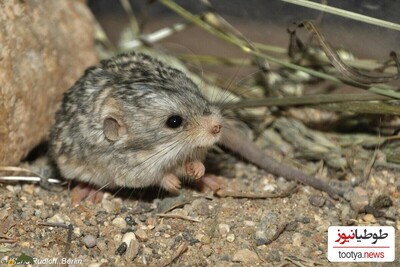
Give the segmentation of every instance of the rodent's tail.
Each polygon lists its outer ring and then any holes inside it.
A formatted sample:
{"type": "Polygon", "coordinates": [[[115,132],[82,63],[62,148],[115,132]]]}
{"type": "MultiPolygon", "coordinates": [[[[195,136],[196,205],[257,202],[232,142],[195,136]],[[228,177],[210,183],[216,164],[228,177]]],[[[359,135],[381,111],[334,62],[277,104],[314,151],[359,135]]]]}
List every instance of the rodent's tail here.
{"type": "Polygon", "coordinates": [[[326,183],[299,170],[282,164],[274,159],[263,151],[245,136],[238,131],[234,126],[230,125],[223,128],[220,144],[232,151],[244,157],[245,159],[268,172],[277,176],[281,176],[289,180],[293,180],[313,187],[329,194],[333,199],[338,199],[338,193],[326,183]]]}

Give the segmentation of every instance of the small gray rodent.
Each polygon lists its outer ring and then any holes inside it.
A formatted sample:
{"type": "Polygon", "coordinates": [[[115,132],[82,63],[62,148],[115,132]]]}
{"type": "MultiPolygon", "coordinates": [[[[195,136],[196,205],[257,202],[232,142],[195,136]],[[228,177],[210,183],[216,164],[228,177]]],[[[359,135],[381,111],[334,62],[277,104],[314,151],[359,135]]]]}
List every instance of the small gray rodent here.
{"type": "Polygon", "coordinates": [[[308,184],[310,179],[314,182],[312,186],[328,192],[332,196],[336,195],[327,185],[295,169],[285,166],[266,155],[254,144],[241,135],[222,118],[219,108],[211,104],[200,92],[198,88],[184,73],[161,62],[147,55],[132,52],[114,57],[88,69],[83,76],[65,93],[61,106],[56,115],[56,122],[50,133],[50,154],[64,178],[75,179],[101,187],[126,187],[139,188],[157,184],[169,191],[177,191],[180,187],[180,178],[185,177],[200,179],[204,174],[203,161],[208,148],[219,142],[260,167],[276,175],[308,184]]]}

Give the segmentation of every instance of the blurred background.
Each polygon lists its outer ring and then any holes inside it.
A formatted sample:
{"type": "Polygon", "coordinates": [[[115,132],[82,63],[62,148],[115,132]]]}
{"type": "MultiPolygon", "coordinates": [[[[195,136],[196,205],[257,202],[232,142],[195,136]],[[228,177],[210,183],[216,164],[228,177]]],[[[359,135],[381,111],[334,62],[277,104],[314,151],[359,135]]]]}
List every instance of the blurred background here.
{"type": "MultiPolygon", "coordinates": [[[[360,57],[381,58],[387,58],[388,50],[398,50],[400,42],[400,32],[375,26],[325,13],[321,16],[321,12],[278,0],[250,0],[246,1],[236,0],[211,0],[210,2],[218,13],[233,25],[252,41],[287,47],[289,37],[285,29],[294,22],[309,19],[320,19],[320,25],[323,32],[334,46],[345,47],[360,57]]],[[[175,34],[161,42],[162,46],[173,51],[185,51],[200,54],[204,53],[223,56],[234,56],[238,51],[233,46],[229,46],[206,33],[196,27],[192,27],[178,34],[175,34]]],[[[326,1],[328,5],[340,8],[361,14],[396,23],[400,23],[400,1],[384,0],[337,0],[335,1],[326,1]]],[[[113,43],[117,42],[123,29],[128,26],[128,19],[119,1],[97,0],[89,0],[88,4],[113,43]]],[[[129,0],[139,21],[145,21],[143,32],[150,32],[184,20],[172,11],[156,1],[129,0]]],[[[175,2],[195,14],[199,14],[204,11],[204,5],[199,0],[180,0],[175,2]]]]}

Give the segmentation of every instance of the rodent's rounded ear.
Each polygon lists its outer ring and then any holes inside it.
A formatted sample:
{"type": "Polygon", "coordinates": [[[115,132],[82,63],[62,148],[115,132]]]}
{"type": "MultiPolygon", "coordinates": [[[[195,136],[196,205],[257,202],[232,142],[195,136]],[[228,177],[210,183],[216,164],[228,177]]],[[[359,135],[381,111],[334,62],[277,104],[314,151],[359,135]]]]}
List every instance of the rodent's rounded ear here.
{"type": "Polygon", "coordinates": [[[106,117],[103,122],[103,131],[106,138],[110,141],[117,141],[120,137],[126,133],[126,128],[124,123],[120,119],[115,116],[110,115],[106,117]]]}

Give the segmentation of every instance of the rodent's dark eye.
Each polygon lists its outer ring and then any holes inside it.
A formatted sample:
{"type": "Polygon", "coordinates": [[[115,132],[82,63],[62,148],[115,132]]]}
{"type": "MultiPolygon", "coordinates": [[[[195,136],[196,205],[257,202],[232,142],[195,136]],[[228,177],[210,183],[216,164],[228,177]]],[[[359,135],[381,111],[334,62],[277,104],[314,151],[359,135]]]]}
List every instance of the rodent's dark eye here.
{"type": "Polygon", "coordinates": [[[166,124],[169,128],[177,128],[181,126],[183,121],[183,118],[181,116],[177,115],[172,115],[174,116],[171,116],[167,119],[166,124]]]}

